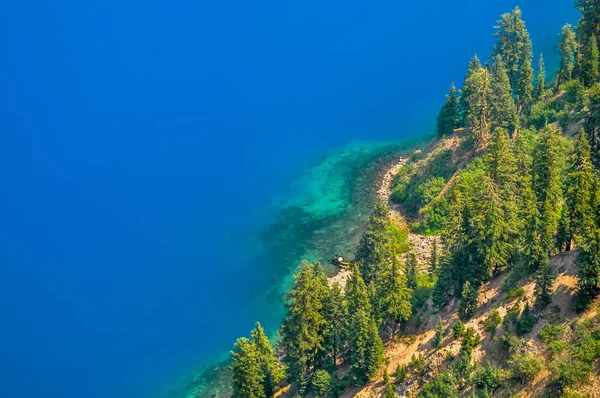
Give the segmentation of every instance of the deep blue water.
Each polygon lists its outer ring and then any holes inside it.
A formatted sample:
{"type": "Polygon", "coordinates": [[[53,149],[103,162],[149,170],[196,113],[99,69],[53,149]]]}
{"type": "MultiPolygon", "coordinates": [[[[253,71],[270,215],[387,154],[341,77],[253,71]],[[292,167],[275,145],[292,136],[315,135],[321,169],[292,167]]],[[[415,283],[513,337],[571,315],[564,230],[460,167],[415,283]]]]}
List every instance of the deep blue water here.
{"type": "MultiPolygon", "coordinates": [[[[265,250],[263,227],[273,221],[269,205],[273,198],[299,194],[304,186],[289,186],[328,153],[357,141],[396,141],[432,132],[434,118],[451,80],[461,83],[466,66],[474,51],[485,59],[491,47],[494,22],[516,1],[380,1],[376,2],[318,1],[36,1],[5,1],[0,7],[0,215],[0,396],[10,398],[38,397],[145,398],[160,395],[229,348],[237,336],[247,334],[258,318],[273,331],[279,321],[279,305],[264,298],[278,272],[294,264],[274,264],[265,250]]],[[[536,54],[543,50],[549,70],[557,61],[557,34],[564,22],[575,23],[578,16],[570,0],[520,0],[536,54]]]]}

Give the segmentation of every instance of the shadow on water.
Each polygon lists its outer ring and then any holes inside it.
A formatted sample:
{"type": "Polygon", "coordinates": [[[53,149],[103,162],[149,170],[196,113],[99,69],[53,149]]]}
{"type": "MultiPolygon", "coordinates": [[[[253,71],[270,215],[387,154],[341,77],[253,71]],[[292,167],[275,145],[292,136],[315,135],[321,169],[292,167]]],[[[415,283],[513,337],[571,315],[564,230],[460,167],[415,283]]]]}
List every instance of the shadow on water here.
{"type": "MultiPolygon", "coordinates": [[[[272,222],[266,226],[260,235],[264,248],[261,253],[248,261],[248,269],[267,269],[264,273],[270,279],[269,288],[263,299],[279,308],[278,314],[264,315],[275,318],[273,324],[279,324],[284,314],[282,298],[288,290],[293,280],[293,273],[301,260],[320,261],[328,273],[335,273],[335,269],[326,261],[338,252],[351,259],[364,226],[372,209],[381,173],[402,154],[410,153],[425,142],[421,141],[398,144],[363,144],[347,147],[326,157],[298,180],[293,182],[297,189],[295,194],[276,204],[272,222]]],[[[177,392],[172,396],[189,398],[230,396],[231,372],[228,368],[229,356],[225,353],[221,361],[210,364],[188,383],[183,392],[177,392]]],[[[274,334],[276,330],[269,330],[270,334],[274,334]]]]}

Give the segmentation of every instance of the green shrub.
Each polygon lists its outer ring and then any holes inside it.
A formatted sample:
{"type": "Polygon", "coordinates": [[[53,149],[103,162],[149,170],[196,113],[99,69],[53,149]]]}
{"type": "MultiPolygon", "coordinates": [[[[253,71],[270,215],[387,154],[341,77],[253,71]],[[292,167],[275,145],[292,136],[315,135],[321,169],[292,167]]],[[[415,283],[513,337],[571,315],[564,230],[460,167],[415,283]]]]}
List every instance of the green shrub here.
{"type": "Polygon", "coordinates": [[[449,207],[448,200],[443,196],[437,196],[433,200],[419,210],[420,221],[414,226],[414,231],[425,235],[434,235],[440,232],[448,220],[449,212],[449,207]]]}
{"type": "Polygon", "coordinates": [[[555,122],[559,113],[561,109],[560,103],[553,100],[547,101],[539,101],[533,104],[530,109],[529,114],[528,121],[528,125],[532,125],[536,128],[539,129],[543,128],[546,124],[550,124],[555,122]]]}
{"type": "Polygon", "coordinates": [[[502,370],[494,366],[488,362],[485,366],[477,368],[474,379],[475,384],[478,388],[487,390],[489,392],[496,390],[501,384],[504,376],[502,370]]]}
{"type": "Polygon", "coordinates": [[[566,107],[570,108],[574,108],[578,112],[582,110],[585,106],[586,102],[585,88],[583,84],[578,79],[574,79],[560,85],[559,89],[567,92],[562,98],[566,104],[566,107]]]}
{"type": "Polygon", "coordinates": [[[520,308],[520,304],[517,302],[509,309],[504,317],[503,322],[503,327],[505,330],[509,330],[511,324],[515,324],[517,322],[519,315],[521,311],[520,308]]]}
{"type": "Polygon", "coordinates": [[[417,193],[418,193],[421,205],[425,205],[431,202],[442,191],[446,184],[446,180],[442,177],[432,177],[427,180],[419,186],[417,188],[417,193]]]}
{"type": "Polygon", "coordinates": [[[388,230],[393,239],[396,244],[396,247],[399,253],[404,253],[408,252],[411,248],[410,242],[408,240],[409,232],[404,228],[402,228],[391,222],[388,226],[388,230]]]}
{"type": "Polygon", "coordinates": [[[442,190],[446,182],[455,171],[456,167],[452,162],[452,151],[449,149],[440,149],[433,152],[424,166],[422,172],[417,173],[414,163],[410,163],[401,168],[393,180],[392,185],[393,187],[390,199],[396,203],[403,203],[408,212],[416,215],[421,208],[433,200],[442,190]]]}
{"type": "Polygon", "coordinates": [[[525,296],[525,289],[522,287],[513,287],[507,294],[506,298],[509,300],[520,299],[524,298],[525,296]]]}
{"type": "Polygon", "coordinates": [[[590,364],[597,360],[600,356],[600,341],[593,338],[591,334],[579,340],[574,344],[573,352],[575,357],[589,364],[590,364]]]}
{"type": "Polygon", "coordinates": [[[452,398],[460,396],[458,392],[459,384],[456,375],[451,370],[447,370],[432,379],[424,385],[418,397],[421,398],[452,398]]]}
{"type": "Polygon", "coordinates": [[[399,184],[392,189],[391,193],[390,200],[395,203],[401,203],[405,200],[406,196],[406,185],[404,184],[399,184]]]}
{"type": "Polygon", "coordinates": [[[567,342],[566,343],[568,329],[565,325],[559,324],[546,324],[544,328],[539,331],[538,336],[546,346],[553,356],[563,353],[569,346],[567,342]]]}
{"type": "Polygon", "coordinates": [[[520,350],[523,346],[523,343],[516,335],[506,330],[502,336],[502,342],[507,349],[509,353],[513,354],[520,351],[520,350]]]}
{"type": "Polygon", "coordinates": [[[392,186],[395,187],[403,183],[406,184],[409,182],[410,178],[415,172],[415,166],[414,162],[409,161],[402,166],[394,177],[392,181],[392,186]]]}
{"type": "Polygon", "coordinates": [[[538,336],[545,344],[549,344],[555,341],[564,341],[566,337],[566,333],[567,327],[561,324],[547,324],[538,332],[538,336]]]}
{"type": "Polygon", "coordinates": [[[512,377],[522,382],[525,382],[533,380],[537,374],[541,371],[543,362],[542,359],[531,354],[513,354],[508,363],[512,377]]]}
{"type": "Polygon", "coordinates": [[[445,148],[440,148],[433,152],[426,166],[425,170],[429,176],[434,177],[443,177],[446,181],[453,175],[456,170],[456,166],[452,162],[452,150],[445,148]]]}
{"type": "Polygon", "coordinates": [[[488,317],[484,322],[484,329],[488,332],[494,334],[497,328],[501,323],[502,322],[502,318],[497,310],[494,310],[488,317]]]}
{"type": "Polygon", "coordinates": [[[525,308],[522,313],[516,324],[516,331],[519,335],[527,333],[531,331],[533,327],[537,322],[537,318],[530,314],[529,304],[526,304],[525,308]]]}
{"type": "MultiPolygon", "coordinates": [[[[529,270],[525,262],[521,259],[513,266],[507,276],[503,279],[502,284],[501,290],[506,293],[510,293],[514,289],[516,288],[516,284],[522,279],[529,275],[529,270]]],[[[510,296],[508,300],[512,299],[510,296]]]]}
{"type": "Polygon", "coordinates": [[[578,359],[576,359],[569,355],[563,355],[555,360],[552,364],[551,368],[552,374],[552,380],[561,388],[578,386],[587,380],[592,370],[592,365],[578,359]]]}
{"type": "Polygon", "coordinates": [[[571,389],[572,388],[566,387],[561,393],[560,397],[563,398],[589,398],[592,397],[588,394],[580,393],[571,389]]]}
{"type": "Polygon", "coordinates": [[[411,300],[413,307],[413,313],[417,312],[421,308],[425,307],[429,298],[434,287],[435,283],[432,277],[428,274],[420,273],[417,277],[417,287],[413,290],[413,294],[411,300]]]}

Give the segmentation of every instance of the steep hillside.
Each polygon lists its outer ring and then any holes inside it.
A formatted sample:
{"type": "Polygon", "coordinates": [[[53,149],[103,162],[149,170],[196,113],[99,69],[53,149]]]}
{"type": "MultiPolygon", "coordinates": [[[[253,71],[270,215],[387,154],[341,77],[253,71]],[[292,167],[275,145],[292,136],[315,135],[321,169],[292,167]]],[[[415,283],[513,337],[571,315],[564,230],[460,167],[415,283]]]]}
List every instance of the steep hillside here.
{"type": "Polygon", "coordinates": [[[252,385],[252,395],[243,392],[238,395],[261,397],[267,387],[287,396],[456,398],[461,397],[531,397],[538,396],[591,397],[598,396],[600,357],[600,316],[597,311],[600,294],[600,62],[596,37],[600,36],[600,6],[583,0],[576,2],[583,16],[576,30],[566,24],[560,34],[561,64],[554,83],[547,85],[542,56],[537,63],[537,73],[533,78],[532,45],[519,7],[502,16],[495,27],[497,40],[490,59],[483,63],[475,55],[470,62],[460,91],[452,84],[437,120],[438,136],[425,149],[398,159],[382,178],[375,207],[363,231],[352,264],[340,263],[344,268],[337,276],[327,279],[320,263],[302,263],[286,301],[287,316],[281,328],[280,358],[258,353],[249,339],[239,339],[234,354],[242,358],[234,362],[234,392],[252,385]],[[275,371],[280,372],[279,362],[286,364],[287,381],[274,386],[275,371]],[[259,377],[255,357],[262,361],[267,378],[259,377]]]}

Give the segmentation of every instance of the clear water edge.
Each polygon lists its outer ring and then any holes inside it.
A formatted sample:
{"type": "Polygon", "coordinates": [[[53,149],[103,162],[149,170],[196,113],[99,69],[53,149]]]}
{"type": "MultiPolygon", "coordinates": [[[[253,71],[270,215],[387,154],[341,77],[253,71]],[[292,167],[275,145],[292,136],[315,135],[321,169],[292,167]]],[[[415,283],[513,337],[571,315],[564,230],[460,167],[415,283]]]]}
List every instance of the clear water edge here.
{"type": "MultiPolygon", "coordinates": [[[[401,155],[410,153],[428,142],[431,137],[397,143],[389,142],[355,142],[331,153],[290,183],[290,190],[270,203],[268,212],[273,218],[265,229],[264,238],[280,234],[289,237],[286,241],[290,247],[290,252],[300,254],[289,256],[282,253],[274,254],[266,243],[263,254],[277,255],[283,262],[280,272],[267,295],[267,300],[281,302],[279,313],[264,314],[264,318],[275,317],[279,323],[284,316],[282,300],[292,283],[294,272],[301,260],[321,261],[328,274],[336,273],[335,269],[326,262],[333,253],[342,253],[347,257],[352,257],[360,236],[360,232],[369,215],[379,186],[380,174],[401,155]]],[[[227,351],[207,362],[187,378],[187,386],[171,396],[188,398],[209,397],[220,397],[228,394],[231,375],[227,368],[231,354],[227,351]]],[[[266,330],[274,342],[277,338],[277,329],[266,330]]]]}

